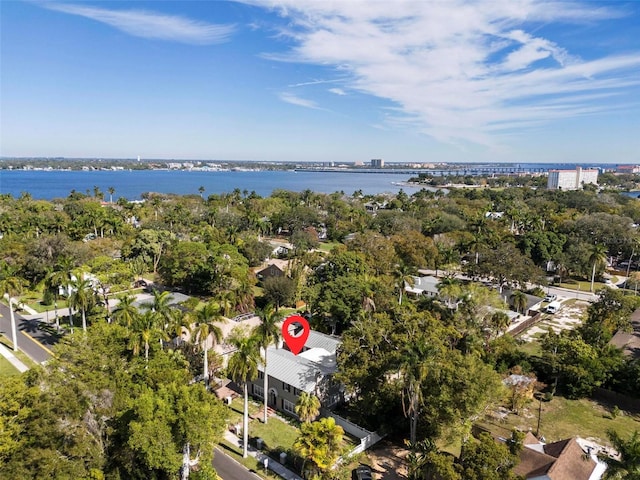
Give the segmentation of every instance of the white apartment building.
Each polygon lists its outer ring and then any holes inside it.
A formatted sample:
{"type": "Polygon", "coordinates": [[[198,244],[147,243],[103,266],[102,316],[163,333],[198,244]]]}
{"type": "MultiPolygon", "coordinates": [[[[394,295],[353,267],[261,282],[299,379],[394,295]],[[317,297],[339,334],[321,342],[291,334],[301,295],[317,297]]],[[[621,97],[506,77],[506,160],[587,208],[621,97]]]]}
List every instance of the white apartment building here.
{"type": "Polygon", "coordinates": [[[599,173],[598,169],[583,169],[577,166],[575,170],[550,170],[549,172],[547,188],[553,190],[576,190],[581,188],[585,184],[597,184],[598,173],[599,173]]]}

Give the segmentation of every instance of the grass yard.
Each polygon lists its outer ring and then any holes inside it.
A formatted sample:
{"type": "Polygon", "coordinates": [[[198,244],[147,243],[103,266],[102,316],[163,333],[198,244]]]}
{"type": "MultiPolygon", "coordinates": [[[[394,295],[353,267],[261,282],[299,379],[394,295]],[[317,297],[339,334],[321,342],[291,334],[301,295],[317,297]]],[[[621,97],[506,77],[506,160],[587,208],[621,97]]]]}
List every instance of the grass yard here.
{"type": "Polygon", "coordinates": [[[326,253],[332,252],[330,251],[337,246],[341,244],[337,242],[321,242],[318,247],[318,251],[319,250],[326,253]]]}
{"type": "MultiPolygon", "coordinates": [[[[571,400],[556,395],[550,402],[542,402],[540,433],[546,438],[547,442],[552,442],[578,435],[584,438],[591,437],[598,439],[599,443],[608,444],[606,430],[613,429],[624,437],[628,436],[635,430],[640,430],[640,416],[621,412],[616,418],[612,418],[610,411],[613,406],[604,405],[589,399],[571,400]]],[[[488,420],[477,423],[503,436],[510,434],[510,430],[515,427],[525,431],[530,429],[534,434],[537,428],[538,412],[539,405],[538,401],[533,401],[518,415],[511,414],[503,421],[488,420]]]]}
{"type": "Polygon", "coordinates": [[[263,451],[276,459],[280,452],[290,449],[301,431],[296,426],[288,423],[284,420],[273,416],[269,418],[267,425],[261,422],[263,421],[256,419],[251,422],[249,433],[252,438],[261,438],[263,441],[263,451]]]}
{"type": "MultiPolygon", "coordinates": [[[[535,341],[524,342],[518,346],[519,350],[531,356],[541,356],[542,352],[540,344],[538,341],[534,340],[535,341]]],[[[542,333],[539,335],[543,335],[542,333]]]]}
{"type": "Polygon", "coordinates": [[[2,356],[0,356],[0,378],[2,378],[19,374],[19,371],[6,359],[2,356]]]}
{"type": "MultiPolygon", "coordinates": [[[[553,285],[555,286],[587,293],[590,292],[591,286],[591,281],[575,281],[573,282],[565,282],[553,285]]],[[[594,286],[593,291],[596,292],[601,289],[610,286],[606,284],[601,282],[594,282],[594,286]]]]}
{"type": "MultiPolygon", "coordinates": [[[[233,425],[242,423],[244,404],[243,397],[237,397],[232,400],[232,402],[229,407],[230,413],[228,417],[229,423],[233,425]]],[[[250,398],[249,401],[249,416],[255,416],[260,412],[263,405],[258,403],[250,398]]]]}

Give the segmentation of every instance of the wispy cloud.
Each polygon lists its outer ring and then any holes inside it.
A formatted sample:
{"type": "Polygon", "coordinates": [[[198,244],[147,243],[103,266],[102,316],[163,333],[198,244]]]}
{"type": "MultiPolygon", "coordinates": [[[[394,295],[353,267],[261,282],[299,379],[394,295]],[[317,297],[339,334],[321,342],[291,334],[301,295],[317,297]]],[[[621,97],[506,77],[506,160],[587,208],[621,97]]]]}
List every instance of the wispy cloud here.
{"type": "Polygon", "coordinates": [[[328,90],[330,92],[340,96],[344,96],[348,94],[342,89],[340,88],[332,88],[328,90]]]}
{"type": "Polygon", "coordinates": [[[284,102],[303,107],[313,109],[324,110],[318,106],[316,102],[306,99],[300,97],[294,94],[287,92],[283,92],[279,94],[279,98],[284,102]]]}
{"type": "Polygon", "coordinates": [[[46,8],[91,19],[108,25],[134,36],[146,38],[173,41],[190,44],[202,45],[226,42],[235,29],[234,25],[218,25],[192,20],[185,17],[161,14],[154,12],[142,10],[119,10],[74,4],[58,3],[45,3],[41,5],[46,8]]]}
{"type": "MultiPolygon", "coordinates": [[[[493,146],[499,143],[499,136],[510,134],[514,129],[543,124],[570,116],[595,115],[620,108],[625,102],[613,102],[603,93],[623,95],[640,84],[640,51],[585,60],[550,36],[554,27],[570,28],[571,24],[588,25],[624,16],[624,11],[612,9],[601,3],[569,1],[563,2],[538,0],[422,1],[408,0],[380,1],[249,0],[250,4],[275,8],[287,23],[279,33],[294,43],[289,51],[265,56],[275,60],[333,66],[345,87],[390,101],[398,110],[386,120],[390,126],[414,128],[444,142],[469,142],[493,146]]],[[[329,90],[338,94],[342,89],[329,90]]]]}

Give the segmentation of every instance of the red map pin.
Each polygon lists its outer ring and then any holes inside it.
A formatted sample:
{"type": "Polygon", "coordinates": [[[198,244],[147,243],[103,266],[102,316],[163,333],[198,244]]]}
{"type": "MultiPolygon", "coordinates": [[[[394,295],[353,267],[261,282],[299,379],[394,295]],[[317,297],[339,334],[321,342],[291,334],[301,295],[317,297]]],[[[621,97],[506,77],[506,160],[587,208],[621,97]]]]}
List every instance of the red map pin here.
{"type": "Polygon", "coordinates": [[[282,327],[282,336],[288,347],[291,352],[296,356],[302,350],[308,338],[310,330],[309,324],[304,317],[297,315],[293,315],[284,320],[282,327]]]}

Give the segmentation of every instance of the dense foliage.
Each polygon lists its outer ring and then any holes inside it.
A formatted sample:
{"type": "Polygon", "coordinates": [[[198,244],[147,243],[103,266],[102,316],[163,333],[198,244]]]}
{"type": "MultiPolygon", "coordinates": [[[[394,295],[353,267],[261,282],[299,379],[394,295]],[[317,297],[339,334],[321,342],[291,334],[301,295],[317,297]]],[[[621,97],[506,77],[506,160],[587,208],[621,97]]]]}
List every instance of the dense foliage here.
{"type": "MultiPolygon", "coordinates": [[[[177,348],[172,342],[184,329],[255,310],[256,305],[274,304],[276,311],[304,301],[313,328],[343,336],[339,354],[340,376],[351,400],[348,413],[369,428],[404,435],[415,446],[427,440],[462,438],[466,448],[457,466],[436,451],[424,451],[435,467],[474,479],[477,458],[493,462],[494,453],[484,440],[470,444],[470,425],[489,405],[502,399],[501,375],[515,368],[544,382],[551,392],[573,397],[589,396],[599,386],[636,396],[640,390],[640,364],[608,344],[616,330],[628,328],[629,315],[640,305],[633,291],[603,289],[590,307],[581,327],[571,332],[548,333],[541,339],[542,355],[523,354],[515,339],[502,334],[509,324],[503,297],[487,284],[510,289],[513,309],[522,312],[527,307],[524,291],[551,282],[602,281],[609,265],[634,279],[640,248],[640,202],[611,190],[549,191],[539,188],[538,178],[513,179],[508,188],[456,189],[374,196],[275,191],[268,199],[247,191],[204,197],[145,194],[143,203],[105,201],[99,189],[50,202],[0,195],[0,283],[42,298],[44,303],[74,307],[69,319],[58,319],[62,334],[75,326],[76,334],[65,336],[55,361],[46,367],[2,384],[0,461],[11,478],[101,478],[171,478],[180,468],[183,449],[189,443],[191,452],[208,450],[220,427],[218,406],[201,387],[187,385],[187,380],[202,372],[206,379],[210,369],[201,332],[177,348]],[[207,304],[171,308],[157,291],[152,306],[134,309],[131,297],[121,296],[117,310],[108,310],[105,299],[142,282],[142,278],[194,295],[207,304]],[[274,251],[273,238],[290,244],[285,275],[259,281],[254,273],[274,251]],[[404,289],[423,268],[434,269],[442,276],[438,298],[410,297],[404,289]],[[476,281],[460,282],[460,273],[476,281]]],[[[235,372],[242,382],[257,372],[235,372]]],[[[507,467],[495,478],[510,478],[507,467]]]]}

